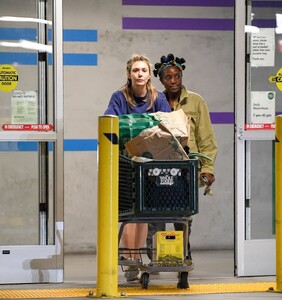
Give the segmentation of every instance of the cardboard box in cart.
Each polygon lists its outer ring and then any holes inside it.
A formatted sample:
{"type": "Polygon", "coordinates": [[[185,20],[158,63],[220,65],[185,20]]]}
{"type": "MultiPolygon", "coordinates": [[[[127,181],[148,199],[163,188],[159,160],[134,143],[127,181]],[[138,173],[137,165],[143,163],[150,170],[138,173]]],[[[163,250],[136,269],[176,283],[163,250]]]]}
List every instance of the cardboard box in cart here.
{"type": "Polygon", "coordinates": [[[158,261],[168,261],[183,260],[183,231],[159,231],[155,234],[154,239],[154,244],[156,251],[156,255],[155,259],[158,261]]]}

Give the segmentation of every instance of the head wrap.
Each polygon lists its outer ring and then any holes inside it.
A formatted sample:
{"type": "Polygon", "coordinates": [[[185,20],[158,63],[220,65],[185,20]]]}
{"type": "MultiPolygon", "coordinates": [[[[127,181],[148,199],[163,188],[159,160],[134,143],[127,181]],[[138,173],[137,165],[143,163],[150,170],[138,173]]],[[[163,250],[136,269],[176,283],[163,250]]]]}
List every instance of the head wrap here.
{"type": "Polygon", "coordinates": [[[185,62],[186,61],[182,58],[175,57],[177,58],[175,58],[173,54],[169,54],[166,56],[162,56],[159,62],[154,65],[155,69],[153,71],[154,76],[157,77],[158,75],[160,76],[161,74],[167,67],[172,66],[176,66],[181,69],[182,72],[185,68],[185,65],[183,65],[185,62]]]}

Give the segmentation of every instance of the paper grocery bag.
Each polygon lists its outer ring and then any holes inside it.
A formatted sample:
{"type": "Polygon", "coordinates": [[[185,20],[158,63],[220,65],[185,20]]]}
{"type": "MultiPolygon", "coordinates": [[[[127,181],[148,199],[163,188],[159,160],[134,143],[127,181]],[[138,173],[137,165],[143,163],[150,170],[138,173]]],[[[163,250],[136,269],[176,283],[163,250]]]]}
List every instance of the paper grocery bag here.
{"type": "MultiPolygon", "coordinates": [[[[147,157],[147,158],[163,160],[178,160],[189,159],[188,155],[187,155],[178,139],[177,139],[162,121],[156,126],[143,130],[140,134],[131,140],[124,144],[128,152],[129,156],[133,157],[134,156],[147,157]]],[[[187,136],[184,144],[187,145],[187,136]]]]}
{"type": "Polygon", "coordinates": [[[148,114],[152,116],[157,120],[161,120],[162,124],[166,126],[171,133],[176,137],[183,147],[185,147],[188,143],[190,135],[190,123],[191,117],[186,115],[182,109],[178,109],[180,110],[169,112],[159,112],[148,114]]]}

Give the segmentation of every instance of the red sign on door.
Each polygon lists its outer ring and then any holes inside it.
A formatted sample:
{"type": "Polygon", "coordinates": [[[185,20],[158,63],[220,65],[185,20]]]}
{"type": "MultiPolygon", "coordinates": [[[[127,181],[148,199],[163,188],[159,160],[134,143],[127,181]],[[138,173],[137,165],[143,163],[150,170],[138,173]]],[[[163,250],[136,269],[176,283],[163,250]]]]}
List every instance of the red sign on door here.
{"type": "Polygon", "coordinates": [[[259,123],[257,124],[245,124],[245,130],[274,130],[275,128],[275,124],[267,124],[259,123]]]}
{"type": "Polygon", "coordinates": [[[52,124],[4,124],[3,123],[2,128],[4,131],[52,131],[53,129],[53,128],[52,124]]]}

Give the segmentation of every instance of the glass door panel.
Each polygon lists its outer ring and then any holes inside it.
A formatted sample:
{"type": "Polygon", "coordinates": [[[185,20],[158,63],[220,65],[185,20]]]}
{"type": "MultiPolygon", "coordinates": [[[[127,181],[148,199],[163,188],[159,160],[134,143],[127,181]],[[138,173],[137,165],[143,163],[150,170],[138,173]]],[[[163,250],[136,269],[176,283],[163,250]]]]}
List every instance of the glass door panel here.
{"type": "MultiPolygon", "coordinates": [[[[1,108],[0,113],[0,131],[6,130],[10,130],[9,126],[2,126],[6,124],[53,124],[53,90],[52,47],[52,1],[42,0],[26,0],[24,7],[21,0],[1,0],[0,5],[1,12],[0,19],[0,86],[1,100],[0,104],[1,108]]],[[[11,127],[13,130],[17,129],[16,125],[11,127]]],[[[29,125],[25,127],[29,130],[29,125]]]]}
{"type": "MultiPolygon", "coordinates": [[[[33,142],[0,142],[0,179],[0,190],[4,191],[1,196],[1,211],[0,224],[1,228],[0,235],[0,245],[41,245],[40,237],[42,234],[40,231],[40,211],[45,212],[48,217],[48,223],[45,225],[48,230],[46,237],[46,244],[53,245],[54,243],[53,225],[54,221],[53,208],[53,198],[54,196],[53,185],[50,184],[48,190],[48,203],[43,205],[39,203],[39,176],[38,172],[39,168],[39,161],[38,156],[39,143],[33,142]]],[[[50,144],[49,157],[49,178],[52,178],[54,173],[53,166],[52,144],[50,144]]]]}
{"type": "Polygon", "coordinates": [[[1,0],[0,5],[0,177],[1,199],[0,222],[1,227],[0,236],[0,284],[15,283],[62,282],[63,278],[63,149],[63,143],[62,42],[62,0],[1,0]]]}
{"type": "Polygon", "coordinates": [[[249,239],[275,239],[274,220],[274,185],[273,187],[274,178],[273,149],[274,145],[272,141],[252,141],[250,154],[251,160],[251,168],[250,176],[251,180],[250,187],[251,192],[250,209],[250,219],[251,223],[249,235],[249,239]]]}
{"type": "Polygon", "coordinates": [[[236,18],[235,23],[235,75],[236,81],[235,85],[236,93],[235,99],[236,131],[235,139],[236,149],[236,238],[236,266],[235,275],[243,276],[275,275],[275,267],[274,186],[274,161],[275,115],[281,111],[281,93],[274,79],[281,67],[282,59],[279,48],[280,38],[276,28],[277,20],[277,14],[282,14],[282,6],[280,1],[235,1],[236,18]]]}

